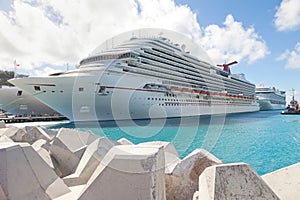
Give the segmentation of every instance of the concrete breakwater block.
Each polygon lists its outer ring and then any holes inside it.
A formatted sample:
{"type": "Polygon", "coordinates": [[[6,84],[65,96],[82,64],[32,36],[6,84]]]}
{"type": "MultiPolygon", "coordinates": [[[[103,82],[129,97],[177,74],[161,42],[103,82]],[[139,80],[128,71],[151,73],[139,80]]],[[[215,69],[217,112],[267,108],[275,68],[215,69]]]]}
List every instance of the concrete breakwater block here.
{"type": "Polygon", "coordinates": [[[192,200],[199,200],[199,192],[197,190],[193,195],[193,196],[192,200]]]}
{"type": "Polygon", "coordinates": [[[64,177],[64,182],[69,186],[74,186],[84,184],[86,184],[89,179],[103,158],[107,153],[113,146],[119,145],[121,144],[117,142],[104,137],[100,138],[97,138],[95,141],[88,145],[76,169],[75,173],[68,176],[64,177]]]}
{"type": "Polygon", "coordinates": [[[40,199],[40,200],[47,199],[54,199],[71,191],[68,188],[64,183],[55,173],[43,160],[37,153],[29,144],[25,143],[8,143],[0,145],[0,161],[0,199],[20,200],[19,199],[25,200],[40,199]]]}
{"type": "Polygon", "coordinates": [[[11,139],[15,142],[23,142],[23,139],[22,138],[25,133],[26,132],[22,129],[15,127],[11,126],[7,128],[4,128],[0,129],[0,136],[3,135],[5,135],[11,139]]]}
{"type": "Polygon", "coordinates": [[[146,142],[138,144],[138,146],[152,146],[154,145],[158,147],[163,147],[165,158],[165,173],[171,173],[175,167],[180,161],[181,163],[180,157],[179,159],[178,153],[173,144],[169,142],[159,141],[154,141],[150,142],[146,142]]]}
{"type": "Polygon", "coordinates": [[[0,123],[0,128],[6,128],[6,126],[5,122],[1,120],[0,123]]]}
{"type": "Polygon", "coordinates": [[[5,135],[1,135],[3,136],[0,136],[0,143],[10,143],[8,142],[12,143],[14,142],[14,141],[5,135]]]}
{"type": "Polygon", "coordinates": [[[25,127],[26,132],[25,133],[22,137],[22,142],[29,142],[27,143],[32,144],[36,141],[40,139],[43,139],[49,142],[50,141],[54,138],[52,131],[50,131],[43,127],[39,126],[36,127],[26,128],[25,127]],[[51,136],[48,134],[51,133],[51,136]]]}
{"type": "Polygon", "coordinates": [[[47,141],[43,139],[40,139],[36,141],[31,145],[33,148],[46,163],[54,170],[55,170],[60,177],[61,173],[57,170],[59,169],[56,169],[51,158],[50,153],[49,151],[43,148],[47,143],[47,141]]]}
{"type": "Polygon", "coordinates": [[[300,197],[300,178],[299,180],[300,172],[300,163],[297,163],[292,165],[278,170],[264,175],[263,174],[262,178],[278,196],[280,199],[285,200],[292,200],[299,199],[300,197]]]}
{"type": "Polygon", "coordinates": [[[136,199],[165,200],[164,165],[164,152],[161,147],[153,146],[119,145],[111,148],[109,152],[105,156],[94,172],[84,188],[81,192],[78,196],[71,196],[68,194],[61,197],[60,200],[73,198],[83,200],[113,199],[131,200],[136,199]]]}
{"type": "Polygon", "coordinates": [[[166,175],[166,195],[168,200],[173,200],[192,199],[194,192],[198,190],[198,183],[199,175],[208,167],[215,165],[222,164],[223,162],[207,151],[203,149],[196,149],[191,153],[184,158],[181,162],[176,165],[172,173],[166,175]]]}
{"type": "Polygon", "coordinates": [[[126,138],[122,138],[116,141],[123,145],[133,145],[133,143],[127,139],[126,138]]]}
{"type": "Polygon", "coordinates": [[[62,177],[69,175],[75,172],[78,164],[86,149],[87,145],[91,144],[94,141],[99,137],[89,132],[83,132],[72,129],[61,128],[58,133],[51,143],[50,149],[50,154],[57,163],[57,166],[62,174],[62,177]]]}
{"type": "Polygon", "coordinates": [[[234,164],[229,164],[217,165],[206,168],[199,178],[199,190],[198,195],[199,199],[204,200],[215,200],[234,199],[253,200],[251,199],[260,200],[279,200],[279,198],[272,190],[254,170],[248,165],[244,163],[238,163],[234,164]]]}

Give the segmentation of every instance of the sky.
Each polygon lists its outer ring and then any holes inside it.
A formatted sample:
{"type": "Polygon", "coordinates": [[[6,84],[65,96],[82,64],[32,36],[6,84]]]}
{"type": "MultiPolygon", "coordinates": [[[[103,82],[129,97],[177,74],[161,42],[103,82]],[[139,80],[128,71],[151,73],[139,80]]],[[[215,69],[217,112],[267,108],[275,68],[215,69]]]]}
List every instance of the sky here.
{"type": "Polygon", "coordinates": [[[207,53],[215,64],[220,64],[236,60],[240,63],[231,67],[231,73],[244,73],[249,81],[257,85],[262,84],[269,87],[274,87],[287,91],[289,101],[292,88],[296,89],[296,98],[300,99],[300,0],[242,0],[121,0],[4,0],[0,0],[0,70],[13,70],[13,63],[15,59],[19,65],[16,72],[36,76],[44,76],[51,73],[65,70],[76,65],[99,45],[107,39],[126,31],[141,28],[162,28],[188,35],[200,45],[207,53]]]}

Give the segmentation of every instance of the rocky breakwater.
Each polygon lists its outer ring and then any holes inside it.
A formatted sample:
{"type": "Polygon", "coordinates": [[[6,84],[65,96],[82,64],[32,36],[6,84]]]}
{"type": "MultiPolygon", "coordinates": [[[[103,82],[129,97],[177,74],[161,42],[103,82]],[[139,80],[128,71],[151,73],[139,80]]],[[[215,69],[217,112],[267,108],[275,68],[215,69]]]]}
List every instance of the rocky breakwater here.
{"type": "Polygon", "coordinates": [[[170,142],[148,142],[135,145],[123,138],[117,141],[97,136],[90,132],[82,132],[71,129],[62,128],[57,133],[42,127],[28,127],[22,128],[8,127],[0,121],[0,200],[20,200],[45,199],[68,200],[72,199],[89,200],[97,199],[110,200],[118,199],[127,200],[143,199],[155,200],[218,199],[262,199],[279,199],[279,195],[287,199],[295,199],[298,193],[290,194],[280,191],[298,188],[299,182],[293,178],[298,172],[298,164],[288,171],[272,173],[261,178],[251,167],[244,163],[224,164],[217,158],[203,149],[197,149],[183,159],[179,158],[176,150],[170,142]],[[277,178],[283,177],[292,184],[283,184],[277,178]]]}

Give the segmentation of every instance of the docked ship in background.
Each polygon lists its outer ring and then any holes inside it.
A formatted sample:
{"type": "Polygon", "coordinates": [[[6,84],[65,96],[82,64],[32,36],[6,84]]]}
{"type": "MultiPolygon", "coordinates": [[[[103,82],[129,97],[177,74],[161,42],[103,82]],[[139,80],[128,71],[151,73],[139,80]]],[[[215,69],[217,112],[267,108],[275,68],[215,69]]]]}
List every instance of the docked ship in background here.
{"type": "Polygon", "coordinates": [[[295,98],[295,91],[296,90],[292,89],[292,98],[290,102],[287,107],[287,110],[281,112],[281,114],[288,114],[286,115],[293,114],[300,115],[300,107],[298,102],[295,98]]]}
{"type": "Polygon", "coordinates": [[[120,37],[115,37],[105,43],[80,62],[80,66],[76,69],[50,75],[46,77],[33,77],[10,79],[11,83],[33,95],[37,98],[73,121],[97,121],[114,120],[135,119],[164,118],[205,115],[226,114],[259,111],[259,106],[255,99],[255,85],[246,80],[243,74],[232,74],[229,68],[230,64],[235,64],[236,62],[225,64],[220,67],[214,66],[206,53],[191,41],[175,34],[175,39],[171,40],[174,35],[173,31],[168,38],[158,34],[155,38],[145,29],[134,32],[130,32],[120,37]],[[135,37],[134,35],[141,35],[141,32],[145,32],[146,37],[135,37]],[[175,41],[185,42],[179,46],[175,41]],[[189,49],[196,54],[194,55],[185,49],[189,49]],[[117,43],[118,39],[122,42],[117,43]]]}
{"type": "Polygon", "coordinates": [[[257,87],[256,88],[256,92],[257,102],[259,103],[260,109],[261,110],[274,110],[285,109],[286,105],[286,93],[285,91],[281,91],[275,88],[276,87],[271,88],[269,87],[259,86],[257,87]]]}
{"type": "Polygon", "coordinates": [[[0,109],[5,111],[15,116],[30,116],[61,115],[48,106],[41,102],[35,98],[31,94],[16,87],[5,86],[1,86],[0,89],[0,109]]]}

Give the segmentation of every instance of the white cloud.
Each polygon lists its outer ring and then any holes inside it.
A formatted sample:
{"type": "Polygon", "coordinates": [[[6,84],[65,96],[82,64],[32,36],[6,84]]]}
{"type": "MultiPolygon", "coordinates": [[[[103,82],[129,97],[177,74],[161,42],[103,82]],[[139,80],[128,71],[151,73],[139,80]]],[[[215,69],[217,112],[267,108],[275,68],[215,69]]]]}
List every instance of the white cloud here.
{"type": "Polygon", "coordinates": [[[0,63],[4,66],[12,66],[13,60],[17,59],[22,68],[29,70],[47,64],[62,66],[67,63],[76,64],[96,47],[107,39],[117,34],[134,29],[141,28],[162,28],[169,29],[196,37],[200,35],[200,27],[196,20],[196,15],[186,6],[176,6],[173,0],[100,0],[102,1],[94,0],[38,0],[34,1],[20,0],[14,0],[12,11],[8,13],[4,12],[0,12],[0,48],[1,52],[0,59],[0,63]]]}
{"type": "Polygon", "coordinates": [[[300,1],[298,0],[282,0],[282,1],[279,7],[277,8],[277,12],[276,12],[274,21],[276,28],[280,31],[284,31],[295,30],[300,28],[300,1]]]}
{"type": "Polygon", "coordinates": [[[238,60],[245,59],[249,62],[252,62],[263,57],[267,54],[267,48],[264,42],[255,32],[254,28],[244,29],[241,23],[235,21],[231,15],[227,16],[224,27],[220,27],[216,25],[211,25],[203,29],[203,34],[195,14],[187,5],[176,5],[173,0],[67,0],[14,0],[11,11],[7,12],[0,11],[0,63],[7,68],[12,69],[12,64],[15,58],[21,65],[20,69],[29,70],[36,74],[44,74],[45,72],[37,68],[47,65],[56,66],[55,69],[59,66],[64,66],[68,63],[72,65],[78,64],[79,60],[85,57],[95,48],[107,39],[119,34],[133,29],[144,28],[161,28],[168,29],[182,33],[202,43],[202,46],[216,62],[224,62],[224,60],[238,60]]]}
{"type": "Polygon", "coordinates": [[[61,72],[61,70],[54,69],[50,67],[46,66],[48,67],[44,67],[41,69],[35,69],[34,72],[35,75],[41,77],[47,76],[51,74],[61,72]]]}
{"type": "Polygon", "coordinates": [[[291,51],[289,50],[287,50],[276,59],[279,60],[286,61],[285,68],[292,69],[299,69],[300,67],[300,42],[296,44],[295,49],[291,51]]]}
{"type": "Polygon", "coordinates": [[[201,43],[204,49],[206,49],[209,55],[214,61],[218,63],[229,62],[235,60],[240,61],[244,60],[251,63],[266,56],[269,52],[267,47],[265,43],[259,35],[255,31],[253,27],[248,28],[244,28],[242,23],[235,21],[232,15],[228,15],[225,20],[223,28],[217,25],[211,25],[207,26],[204,30],[203,36],[201,39],[201,43]]]}

